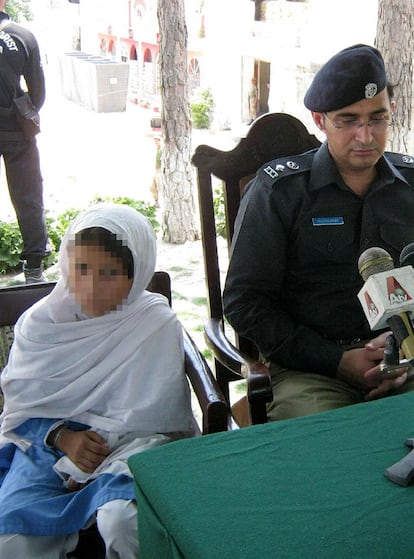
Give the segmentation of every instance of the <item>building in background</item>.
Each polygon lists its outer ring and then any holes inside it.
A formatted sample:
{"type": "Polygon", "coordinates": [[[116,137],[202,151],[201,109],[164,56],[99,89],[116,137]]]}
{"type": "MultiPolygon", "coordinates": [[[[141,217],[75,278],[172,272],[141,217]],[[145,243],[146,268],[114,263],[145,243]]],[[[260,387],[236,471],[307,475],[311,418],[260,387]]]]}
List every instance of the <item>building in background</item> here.
{"type": "MultiPolygon", "coordinates": [[[[129,99],[133,102],[151,106],[159,95],[158,64],[160,38],[157,17],[157,0],[118,0],[115,10],[113,1],[108,0],[80,0],[81,40],[82,50],[127,63],[130,67],[129,99]]],[[[200,86],[200,60],[202,55],[200,42],[203,32],[203,15],[201,9],[202,2],[195,0],[186,3],[189,7],[187,19],[187,25],[189,29],[188,54],[188,64],[190,93],[200,86]]]]}
{"type": "Polygon", "coordinates": [[[268,110],[272,112],[287,112],[301,119],[311,131],[319,135],[308,110],[303,105],[304,95],[315,73],[326,60],[341,49],[357,43],[374,44],[377,19],[377,0],[349,0],[345,3],[338,0],[250,0],[253,14],[249,20],[249,28],[241,45],[240,56],[242,61],[241,78],[242,82],[241,99],[242,116],[245,120],[248,109],[248,90],[251,77],[256,77],[259,91],[259,113],[268,110]]]}
{"type": "MultiPolygon", "coordinates": [[[[185,0],[188,35],[188,66],[190,95],[198,88],[211,89],[215,105],[213,127],[228,128],[249,121],[249,90],[252,78],[256,78],[258,91],[258,115],[267,112],[288,112],[298,117],[314,132],[312,120],[303,105],[303,96],[315,72],[324,61],[340,49],[361,42],[373,44],[375,39],[377,15],[377,0],[349,0],[345,2],[334,0],[185,0]]],[[[128,97],[130,101],[147,106],[159,106],[158,56],[160,39],[157,17],[157,0],[84,0],[75,3],[65,0],[33,0],[34,4],[47,5],[49,12],[70,14],[66,21],[77,27],[70,33],[52,24],[47,29],[55,29],[55,39],[48,42],[48,51],[51,44],[62,49],[62,37],[71,35],[71,44],[66,43],[66,51],[78,48],[87,53],[104,56],[129,65],[128,97]]]]}

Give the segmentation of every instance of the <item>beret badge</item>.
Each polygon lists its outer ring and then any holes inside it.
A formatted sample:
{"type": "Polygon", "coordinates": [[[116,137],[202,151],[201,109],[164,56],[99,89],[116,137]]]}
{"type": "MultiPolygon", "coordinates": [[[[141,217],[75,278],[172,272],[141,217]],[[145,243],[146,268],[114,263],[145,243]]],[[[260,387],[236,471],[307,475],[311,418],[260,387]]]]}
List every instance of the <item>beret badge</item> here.
{"type": "Polygon", "coordinates": [[[376,83],[367,83],[365,87],[365,97],[366,99],[370,99],[374,97],[376,94],[378,89],[376,83]]]}

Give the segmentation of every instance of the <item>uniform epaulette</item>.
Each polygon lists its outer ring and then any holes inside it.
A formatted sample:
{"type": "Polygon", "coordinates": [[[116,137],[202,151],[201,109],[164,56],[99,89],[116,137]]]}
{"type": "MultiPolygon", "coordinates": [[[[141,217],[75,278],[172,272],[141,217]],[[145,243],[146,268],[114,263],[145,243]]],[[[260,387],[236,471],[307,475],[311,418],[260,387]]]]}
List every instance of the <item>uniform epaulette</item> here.
{"type": "Polygon", "coordinates": [[[290,176],[298,173],[302,173],[311,169],[315,153],[318,150],[316,149],[298,155],[279,158],[271,161],[262,166],[258,173],[259,177],[268,184],[272,184],[276,181],[284,177],[290,176]]]}
{"type": "Polygon", "coordinates": [[[385,152],[384,155],[388,161],[390,161],[395,167],[399,167],[414,168],[414,157],[407,154],[403,154],[391,152],[385,152]]]}

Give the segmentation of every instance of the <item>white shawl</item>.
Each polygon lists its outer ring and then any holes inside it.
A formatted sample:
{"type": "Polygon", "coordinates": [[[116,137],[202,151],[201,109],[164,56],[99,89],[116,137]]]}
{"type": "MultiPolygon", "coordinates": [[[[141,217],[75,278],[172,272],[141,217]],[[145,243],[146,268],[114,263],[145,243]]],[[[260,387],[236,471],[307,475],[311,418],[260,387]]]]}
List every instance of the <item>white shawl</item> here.
{"type": "Polygon", "coordinates": [[[182,330],[180,324],[163,296],[145,291],[155,269],[156,241],[152,227],[148,220],[130,207],[123,205],[99,204],[79,215],[71,225],[62,242],[59,259],[61,277],[52,293],[24,313],[15,326],[15,338],[8,364],[2,374],[1,383],[5,398],[4,410],[1,416],[1,433],[4,439],[12,440],[23,449],[30,443],[19,438],[13,430],[29,418],[53,418],[77,421],[88,425],[92,428],[117,433],[135,432],[144,435],[192,430],[193,424],[189,391],[183,368],[182,330]],[[68,241],[73,241],[74,234],[88,227],[102,227],[116,234],[131,250],[134,261],[134,280],[127,300],[120,309],[96,318],[85,317],[67,287],[68,269],[68,241]]]}

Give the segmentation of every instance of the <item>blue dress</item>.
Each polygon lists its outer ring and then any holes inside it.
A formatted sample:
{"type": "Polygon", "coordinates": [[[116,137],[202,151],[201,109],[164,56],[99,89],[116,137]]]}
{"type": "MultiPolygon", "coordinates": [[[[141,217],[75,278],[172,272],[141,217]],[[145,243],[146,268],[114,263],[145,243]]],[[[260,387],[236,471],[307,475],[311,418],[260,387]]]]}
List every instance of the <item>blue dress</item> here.
{"type": "MultiPolygon", "coordinates": [[[[107,473],[103,473],[79,490],[71,491],[66,488],[62,479],[53,469],[54,464],[62,457],[63,453],[45,445],[44,440],[50,429],[60,419],[30,419],[14,430],[18,435],[33,442],[32,446],[25,452],[11,443],[0,449],[0,534],[17,534],[35,536],[67,535],[78,531],[84,527],[98,508],[109,501],[117,499],[135,499],[133,481],[131,477],[123,474],[114,475],[107,473]]],[[[78,425],[79,429],[87,427],[78,425]]]]}

